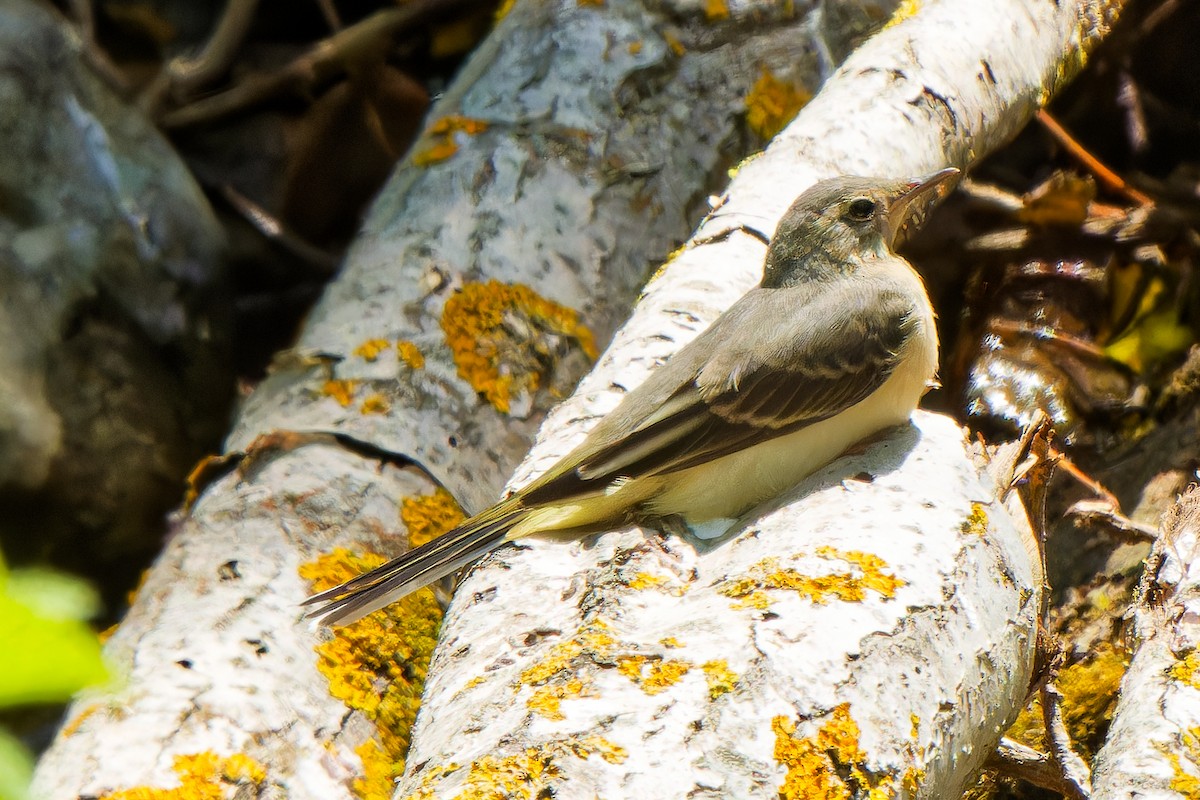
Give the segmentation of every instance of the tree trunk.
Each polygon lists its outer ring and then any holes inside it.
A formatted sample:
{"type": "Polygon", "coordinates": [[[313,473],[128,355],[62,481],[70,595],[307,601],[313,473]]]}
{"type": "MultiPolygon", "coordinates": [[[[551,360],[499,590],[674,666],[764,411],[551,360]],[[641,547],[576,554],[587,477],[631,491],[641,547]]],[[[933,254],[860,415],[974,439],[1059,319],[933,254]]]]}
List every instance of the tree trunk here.
{"type": "Polygon", "coordinates": [[[568,391],[628,308],[651,267],[685,236],[696,213],[729,164],[750,148],[743,116],[766,89],[815,85],[848,38],[886,15],[873,4],[835,4],[836,11],[763,2],[666,5],[610,0],[602,5],[565,0],[554,4],[517,2],[436,107],[427,133],[376,202],[341,274],[312,315],[295,351],[283,355],[240,413],[228,446],[248,451],[236,471],[216,478],[173,527],[171,541],[106,650],[121,678],[116,687],[81,697],[38,769],[34,788],[41,796],[66,798],[148,786],[251,785],[261,794],[329,798],[388,792],[392,763],[402,759],[439,611],[431,600],[404,607],[356,640],[315,631],[298,606],[313,580],[328,581],[359,564],[317,555],[338,546],[393,554],[408,544],[394,535],[402,516],[412,533],[432,531],[453,517],[439,485],[473,509],[491,501],[523,453],[546,407],[568,391]]]}

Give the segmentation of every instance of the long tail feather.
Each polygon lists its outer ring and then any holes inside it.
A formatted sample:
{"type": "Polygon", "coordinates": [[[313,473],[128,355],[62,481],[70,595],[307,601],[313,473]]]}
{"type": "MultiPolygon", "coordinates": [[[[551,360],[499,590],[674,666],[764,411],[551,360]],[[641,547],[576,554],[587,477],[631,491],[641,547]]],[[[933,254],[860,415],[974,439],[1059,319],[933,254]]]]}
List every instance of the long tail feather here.
{"type": "Polygon", "coordinates": [[[500,546],[509,530],[529,513],[516,499],[500,504],[468,520],[457,528],[364,574],[333,588],[314,595],[304,601],[304,605],[324,604],[307,615],[327,625],[338,625],[352,622],[401,598],[407,594],[450,574],[500,546]]]}

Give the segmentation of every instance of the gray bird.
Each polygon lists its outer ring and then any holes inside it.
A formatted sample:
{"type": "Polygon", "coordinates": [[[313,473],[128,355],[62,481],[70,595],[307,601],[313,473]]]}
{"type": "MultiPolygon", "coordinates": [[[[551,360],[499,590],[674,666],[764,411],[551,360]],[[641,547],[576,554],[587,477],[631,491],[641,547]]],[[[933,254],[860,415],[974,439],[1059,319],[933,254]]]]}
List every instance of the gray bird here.
{"type": "Polygon", "coordinates": [[[939,357],[933,310],[920,276],[893,249],[900,231],[925,214],[958,170],[951,168],[912,180],[843,177],[819,182],[800,196],[783,216],[766,253],[763,280],[624,398],[579,445],[534,482],[442,536],[344,584],[308,598],[306,604],[323,604],[311,614],[332,625],[353,621],[459,569],[508,542],[535,533],[608,531],[633,523],[680,516],[688,524],[735,517],[790,488],[864,438],[907,420],[934,377],[939,357]]]}

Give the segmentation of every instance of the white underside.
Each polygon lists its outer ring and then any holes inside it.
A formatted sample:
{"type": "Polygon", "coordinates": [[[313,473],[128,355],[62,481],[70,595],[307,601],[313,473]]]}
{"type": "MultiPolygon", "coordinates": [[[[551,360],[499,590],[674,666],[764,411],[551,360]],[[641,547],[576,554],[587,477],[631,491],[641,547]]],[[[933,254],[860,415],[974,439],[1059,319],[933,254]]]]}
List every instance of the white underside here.
{"type": "MultiPolygon", "coordinates": [[[[831,418],[791,433],[684,471],[639,479],[633,477],[611,487],[607,493],[574,503],[535,509],[507,535],[512,540],[532,533],[579,528],[626,518],[631,509],[641,508],[652,516],[680,516],[690,524],[722,520],[696,529],[719,536],[725,520],[736,519],[750,509],[785,492],[860,441],[908,419],[937,372],[938,343],[932,310],[926,305],[914,336],[908,341],[898,367],[881,387],[857,404],[831,418]]],[[[915,296],[925,297],[919,276],[910,271],[915,296]]]]}

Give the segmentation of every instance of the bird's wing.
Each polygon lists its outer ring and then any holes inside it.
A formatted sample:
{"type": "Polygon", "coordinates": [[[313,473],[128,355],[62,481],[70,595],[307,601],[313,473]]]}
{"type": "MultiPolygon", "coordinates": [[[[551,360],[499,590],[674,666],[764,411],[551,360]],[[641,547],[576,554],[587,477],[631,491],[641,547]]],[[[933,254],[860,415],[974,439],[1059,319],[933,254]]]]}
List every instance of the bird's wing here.
{"type": "Polygon", "coordinates": [[[685,469],[829,418],[866,398],[887,380],[918,323],[911,298],[885,282],[859,281],[797,289],[755,290],[706,332],[675,357],[693,366],[691,380],[675,377],[677,388],[664,399],[661,386],[631,393],[621,405],[657,399],[621,435],[582,449],[571,470],[582,484],[606,484],[627,476],[646,476],[685,469]]]}

